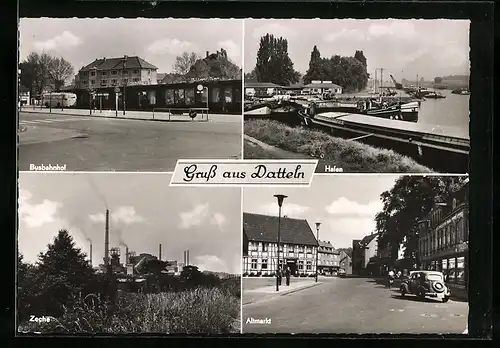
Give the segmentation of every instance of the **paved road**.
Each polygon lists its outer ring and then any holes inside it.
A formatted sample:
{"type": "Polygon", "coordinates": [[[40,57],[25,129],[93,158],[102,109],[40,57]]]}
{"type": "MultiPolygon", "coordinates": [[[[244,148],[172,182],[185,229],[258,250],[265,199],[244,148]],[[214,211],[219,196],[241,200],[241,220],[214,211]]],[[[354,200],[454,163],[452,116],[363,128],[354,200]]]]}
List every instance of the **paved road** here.
{"type": "Polygon", "coordinates": [[[29,170],[30,165],[66,164],[66,170],[73,171],[172,171],[178,159],[202,159],[206,158],[229,159],[241,159],[241,122],[236,122],[238,116],[231,121],[223,120],[212,120],[208,122],[160,122],[92,117],[77,115],[49,114],[45,112],[35,113],[20,112],[20,126],[27,128],[19,135],[19,170],[29,170]]]}
{"type": "Polygon", "coordinates": [[[277,296],[243,306],[243,332],[250,333],[453,333],[462,334],[467,326],[468,304],[451,300],[447,303],[441,303],[435,300],[420,301],[413,297],[409,296],[401,298],[395,289],[390,290],[370,279],[364,278],[330,278],[322,277],[320,285],[282,296],[277,296]],[[261,319],[271,319],[271,324],[251,324],[247,323],[248,318],[261,319]]]}

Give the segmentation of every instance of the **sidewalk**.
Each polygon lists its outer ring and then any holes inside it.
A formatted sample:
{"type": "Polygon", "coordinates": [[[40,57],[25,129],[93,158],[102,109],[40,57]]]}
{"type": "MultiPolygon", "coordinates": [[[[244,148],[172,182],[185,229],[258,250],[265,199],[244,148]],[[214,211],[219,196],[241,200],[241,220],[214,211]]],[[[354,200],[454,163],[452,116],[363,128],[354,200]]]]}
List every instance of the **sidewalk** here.
{"type": "MultiPolygon", "coordinates": [[[[187,114],[183,115],[171,115],[167,112],[137,111],[126,111],[125,115],[119,110],[117,116],[115,110],[93,110],[91,115],[89,109],[75,109],[43,108],[37,107],[34,109],[28,106],[20,109],[21,112],[30,113],[68,115],[75,116],[96,117],[120,119],[147,120],[152,121],[175,122],[207,122],[206,114],[203,114],[203,121],[200,113],[196,117],[193,121],[187,114]]],[[[216,114],[208,114],[208,121],[213,122],[242,122],[242,115],[216,114]]]]}
{"type": "Polygon", "coordinates": [[[243,289],[243,305],[249,304],[266,300],[272,299],[278,296],[282,296],[286,295],[303,290],[316,286],[323,284],[321,281],[314,282],[314,280],[304,281],[293,281],[293,278],[289,286],[286,286],[284,280],[277,293],[275,285],[262,287],[254,289],[247,290],[243,289]]]}

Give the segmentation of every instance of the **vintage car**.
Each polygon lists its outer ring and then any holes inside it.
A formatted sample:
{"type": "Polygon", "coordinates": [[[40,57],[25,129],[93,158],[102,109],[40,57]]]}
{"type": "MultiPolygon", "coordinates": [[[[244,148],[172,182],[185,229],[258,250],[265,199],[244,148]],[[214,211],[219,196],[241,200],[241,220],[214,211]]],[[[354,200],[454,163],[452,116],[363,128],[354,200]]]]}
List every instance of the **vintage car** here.
{"type": "Polygon", "coordinates": [[[346,277],[346,271],[343,269],[339,269],[337,273],[337,276],[340,277],[346,277]]]}
{"type": "Polygon", "coordinates": [[[413,294],[422,299],[427,298],[439,299],[443,302],[447,302],[451,296],[451,292],[445,283],[445,278],[442,272],[432,271],[412,271],[407,279],[403,280],[400,286],[400,290],[401,296],[405,296],[407,294],[413,294]]]}

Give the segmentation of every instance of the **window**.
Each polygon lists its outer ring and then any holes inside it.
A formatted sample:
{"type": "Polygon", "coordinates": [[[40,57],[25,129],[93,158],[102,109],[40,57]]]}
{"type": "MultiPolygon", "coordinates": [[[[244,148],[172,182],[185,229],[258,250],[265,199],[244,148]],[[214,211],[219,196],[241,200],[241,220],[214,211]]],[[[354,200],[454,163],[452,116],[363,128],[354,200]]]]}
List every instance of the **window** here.
{"type": "Polygon", "coordinates": [[[151,70],[148,70],[148,75],[151,75],[151,70]]]}
{"type": "Polygon", "coordinates": [[[449,232],[451,235],[451,242],[450,240],[451,245],[454,245],[456,241],[455,238],[455,231],[451,229],[452,225],[450,224],[448,227],[449,232]]]}
{"type": "Polygon", "coordinates": [[[112,79],[112,84],[113,86],[117,84],[117,79],[112,79]]]}
{"type": "Polygon", "coordinates": [[[139,70],[133,70],[134,75],[135,74],[138,74],[139,72],[139,70]]]}
{"type": "Polygon", "coordinates": [[[148,91],[147,95],[148,95],[149,104],[152,105],[156,105],[156,91],[152,90],[154,91],[148,91]]]}
{"type": "Polygon", "coordinates": [[[306,266],[306,270],[312,270],[312,261],[307,261],[306,266]]]}
{"type": "Polygon", "coordinates": [[[82,73],[82,76],[86,76],[84,77],[88,76],[88,72],[86,71],[82,73]]]}
{"type": "Polygon", "coordinates": [[[95,80],[91,80],[90,83],[92,85],[96,84],[95,83],[95,80]]]}
{"type": "Polygon", "coordinates": [[[123,82],[126,86],[128,83],[128,79],[124,79],[123,82]]]}
{"type": "Polygon", "coordinates": [[[96,74],[96,72],[95,71],[91,71],[91,75],[89,76],[95,76],[96,74]]]}
{"type": "Polygon", "coordinates": [[[269,250],[269,243],[264,243],[263,242],[262,247],[263,252],[268,252],[269,250]]]}
{"type": "Polygon", "coordinates": [[[257,259],[251,259],[251,269],[255,270],[256,268],[257,270],[257,259]]]}
{"type": "Polygon", "coordinates": [[[300,270],[304,270],[304,262],[305,261],[301,260],[299,261],[298,262],[298,269],[300,270]]]}
{"type": "Polygon", "coordinates": [[[189,88],[185,89],[185,101],[186,105],[191,105],[195,103],[195,93],[194,88],[189,88]]]}
{"type": "Polygon", "coordinates": [[[175,104],[184,104],[184,89],[175,89],[174,92],[175,100],[175,104]]]}
{"type": "Polygon", "coordinates": [[[255,243],[250,242],[249,245],[249,250],[253,251],[257,251],[258,249],[258,245],[259,244],[255,243]]]}
{"type": "Polygon", "coordinates": [[[106,71],[102,71],[102,74],[101,72],[102,76],[106,76],[107,74],[107,72],[106,71]]]}
{"type": "Polygon", "coordinates": [[[101,80],[101,86],[103,86],[107,85],[107,80],[101,80]]]}
{"type": "Polygon", "coordinates": [[[175,104],[174,94],[174,90],[170,89],[167,89],[165,92],[165,103],[166,105],[170,105],[175,104]]]}
{"type": "Polygon", "coordinates": [[[113,71],[115,70],[111,71],[111,75],[117,75],[117,71],[113,71]]]}
{"type": "Polygon", "coordinates": [[[268,269],[268,259],[262,259],[262,262],[261,269],[268,269]]]}
{"type": "Polygon", "coordinates": [[[211,102],[217,103],[220,102],[220,88],[214,88],[212,89],[211,98],[211,102]]]}

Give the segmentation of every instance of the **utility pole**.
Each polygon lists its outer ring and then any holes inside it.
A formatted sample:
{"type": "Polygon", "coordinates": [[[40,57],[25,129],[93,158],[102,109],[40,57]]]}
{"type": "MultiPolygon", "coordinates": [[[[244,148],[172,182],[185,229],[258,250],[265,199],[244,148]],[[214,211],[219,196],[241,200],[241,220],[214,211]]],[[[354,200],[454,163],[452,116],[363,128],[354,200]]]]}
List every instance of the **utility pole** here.
{"type": "Polygon", "coordinates": [[[377,93],[377,70],[379,69],[375,69],[374,82],[374,93],[377,93]]]}
{"type": "Polygon", "coordinates": [[[383,87],[383,72],[384,68],[380,68],[381,78],[381,87],[383,87]]]}

